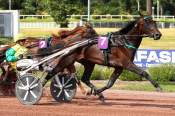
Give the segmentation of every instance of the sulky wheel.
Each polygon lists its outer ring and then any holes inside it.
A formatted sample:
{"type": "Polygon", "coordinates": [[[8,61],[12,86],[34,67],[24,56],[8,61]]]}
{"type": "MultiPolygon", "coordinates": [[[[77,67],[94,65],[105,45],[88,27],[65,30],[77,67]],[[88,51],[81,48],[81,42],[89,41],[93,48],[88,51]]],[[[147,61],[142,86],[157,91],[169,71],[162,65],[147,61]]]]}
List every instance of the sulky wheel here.
{"type": "Polygon", "coordinates": [[[50,87],[51,94],[54,99],[59,102],[68,102],[72,100],[76,93],[76,89],[77,89],[76,85],[76,81],[74,77],[69,75],[63,74],[59,75],[56,75],[52,80],[50,87]]]}
{"type": "Polygon", "coordinates": [[[42,95],[42,85],[40,79],[37,78],[32,75],[28,74],[22,76],[17,80],[15,89],[16,93],[16,96],[21,103],[25,105],[32,105],[37,103],[40,99],[42,95]]]}

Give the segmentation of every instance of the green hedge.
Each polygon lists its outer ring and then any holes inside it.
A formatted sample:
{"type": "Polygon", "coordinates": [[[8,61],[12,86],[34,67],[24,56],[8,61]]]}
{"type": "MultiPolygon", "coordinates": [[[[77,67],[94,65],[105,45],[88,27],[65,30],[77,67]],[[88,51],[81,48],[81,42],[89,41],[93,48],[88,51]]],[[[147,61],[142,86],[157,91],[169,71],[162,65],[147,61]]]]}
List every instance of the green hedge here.
{"type": "Polygon", "coordinates": [[[13,43],[12,39],[13,40],[12,38],[0,37],[0,45],[9,44],[13,43]]]}
{"type": "MultiPolygon", "coordinates": [[[[109,78],[113,71],[113,69],[111,68],[104,67],[96,65],[94,70],[91,76],[91,80],[105,80],[109,78]]],[[[81,78],[83,74],[84,70],[84,67],[79,65],[77,66],[76,67],[78,78],[81,78]]]]}
{"type": "Polygon", "coordinates": [[[175,81],[175,66],[174,66],[171,64],[166,64],[162,65],[158,67],[151,67],[148,69],[153,79],[160,82],[164,82],[175,81]]]}
{"type": "MultiPolygon", "coordinates": [[[[149,70],[147,70],[153,79],[159,82],[166,82],[164,83],[171,81],[175,81],[175,66],[174,66],[171,64],[163,64],[165,65],[161,65],[157,67],[151,67],[147,69],[149,70]]],[[[109,79],[110,75],[112,74],[113,70],[114,69],[100,66],[97,65],[94,70],[91,77],[91,80],[102,80],[109,79]]],[[[127,81],[141,81],[146,79],[144,78],[143,78],[136,74],[128,71],[126,70],[124,70],[120,77],[120,80],[127,81]]],[[[78,77],[81,78],[82,75],[84,70],[83,66],[77,66],[78,77]]]]}
{"type": "Polygon", "coordinates": [[[136,74],[132,72],[125,70],[124,70],[120,77],[120,80],[127,81],[142,81],[143,79],[143,78],[136,74]]]}
{"type": "Polygon", "coordinates": [[[34,17],[26,17],[28,18],[20,19],[20,22],[53,22],[54,21],[53,18],[49,17],[48,17],[41,19],[34,17]]]}
{"type": "MultiPolygon", "coordinates": [[[[114,69],[101,66],[97,65],[98,66],[95,66],[94,70],[91,76],[91,80],[104,80],[109,79],[111,75],[114,70],[114,69]]],[[[136,74],[125,70],[124,70],[120,77],[121,80],[126,81],[140,81],[143,79],[136,74]]],[[[84,70],[84,67],[82,66],[78,66],[76,67],[77,71],[77,74],[79,78],[81,78],[83,74],[84,70]]]]}

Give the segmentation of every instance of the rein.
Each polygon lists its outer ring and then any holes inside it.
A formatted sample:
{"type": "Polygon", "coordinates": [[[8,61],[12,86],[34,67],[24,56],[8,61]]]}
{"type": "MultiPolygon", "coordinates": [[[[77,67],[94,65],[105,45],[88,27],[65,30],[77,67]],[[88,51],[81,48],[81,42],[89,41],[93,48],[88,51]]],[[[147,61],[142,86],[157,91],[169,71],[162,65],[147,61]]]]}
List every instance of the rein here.
{"type": "MultiPolygon", "coordinates": [[[[150,37],[153,35],[143,34],[144,22],[140,22],[140,24],[136,23],[134,27],[128,32],[126,33],[128,33],[134,30],[135,28],[136,32],[138,28],[138,34],[136,35],[120,34],[120,33],[116,35],[114,34],[116,33],[110,33],[110,35],[113,35],[109,37],[112,38],[116,39],[122,37],[124,37],[120,39],[123,39],[124,45],[125,47],[129,49],[133,49],[137,50],[137,47],[136,47],[130,42],[128,40],[135,40],[139,38],[130,38],[128,39],[128,37],[150,37]]],[[[144,20],[146,20],[145,17],[144,20]]],[[[114,43],[113,41],[112,43],[114,43]]]]}

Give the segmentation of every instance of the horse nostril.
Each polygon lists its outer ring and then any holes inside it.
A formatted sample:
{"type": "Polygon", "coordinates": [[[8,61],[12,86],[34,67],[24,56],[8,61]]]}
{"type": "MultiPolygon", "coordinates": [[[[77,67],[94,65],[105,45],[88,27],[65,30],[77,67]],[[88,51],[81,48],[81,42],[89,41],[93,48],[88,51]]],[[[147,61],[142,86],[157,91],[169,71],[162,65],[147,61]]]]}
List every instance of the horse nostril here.
{"type": "Polygon", "coordinates": [[[156,33],[154,36],[156,37],[154,38],[158,38],[157,39],[161,37],[161,34],[160,33],[156,33]]]}

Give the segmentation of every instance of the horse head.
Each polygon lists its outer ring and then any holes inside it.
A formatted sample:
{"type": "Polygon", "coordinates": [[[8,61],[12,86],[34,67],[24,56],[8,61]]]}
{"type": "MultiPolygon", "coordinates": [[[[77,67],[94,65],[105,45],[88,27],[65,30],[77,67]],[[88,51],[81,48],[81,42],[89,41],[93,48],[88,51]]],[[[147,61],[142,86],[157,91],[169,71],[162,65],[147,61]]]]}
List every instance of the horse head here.
{"type": "Polygon", "coordinates": [[[156,23],[153,19],[152,16],[148,15],[144,16],[145,15],[140,15],[140,18],[136,21],[135,26],[135,28],[137,28],[139,32],[139,35],[144,35],[148,37],[154,38],[154,40],[158,40],[160,39],[162,35],[160,31],[158,29],[156,23]]]}

